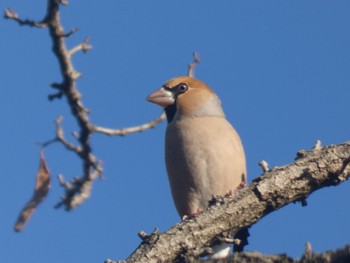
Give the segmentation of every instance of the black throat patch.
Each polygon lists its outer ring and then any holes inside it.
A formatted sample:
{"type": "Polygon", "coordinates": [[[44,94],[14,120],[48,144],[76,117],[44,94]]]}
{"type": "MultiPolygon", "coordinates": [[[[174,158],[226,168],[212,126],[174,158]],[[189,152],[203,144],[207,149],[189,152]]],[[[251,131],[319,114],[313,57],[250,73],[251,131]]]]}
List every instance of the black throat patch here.
{"type": "Polygon", "coordinates": [[[167,106],[165,109],[165,110],[167,121],[168,124],[173,121],[174,118],[176,113],[176,104],[174,104],[167,106]]]}

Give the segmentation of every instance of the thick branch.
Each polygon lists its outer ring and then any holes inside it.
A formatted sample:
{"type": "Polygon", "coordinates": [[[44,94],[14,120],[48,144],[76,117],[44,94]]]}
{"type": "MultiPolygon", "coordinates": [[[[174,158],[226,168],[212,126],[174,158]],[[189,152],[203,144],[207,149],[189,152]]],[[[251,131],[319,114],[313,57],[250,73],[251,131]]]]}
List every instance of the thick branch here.
{"type": "MultiPolygon", "coordinates": [[[[236,253],[224,260],[221,260],[220,263],[250,263],[254,262],[259,263],[331,263],[350,262],[350,246],[349,244],[342,248],[334,250],[327,251],[323,253],[318,253],[310,250],[310,244],[306,244],[306,249],[304,253],[300,259],[295,259],[285,254],[276,254],[268,255],[255,252],[236,253]]],[[[202,262],[213,263],[216,261],[206,260],[196,260],[197,263],[202,262]]]]}
{"type": "Polygon", "coordinates": [[[224,197],[212,199],[212,204],[207,211],[188,221],[180,222],[164,233],[154,233],[149,236],[143,235],[143,241],[128,259],[120,262],[169,262],[177,260],[184,261],[206,254],[209,247],[219,239],[223,240],[224,238],[236,233],[239,229],[253,225],[263,217],[290,203],[305,200],[311,193],[324,187],[339,185],[350,177],[350,142],[341,144],[322,147],[308,151],[299,151],[296,160],[292,163],[285,166],[272,168],[261,176],[255,179],[251,185],[235,192],[232,197],[224,197]]]}

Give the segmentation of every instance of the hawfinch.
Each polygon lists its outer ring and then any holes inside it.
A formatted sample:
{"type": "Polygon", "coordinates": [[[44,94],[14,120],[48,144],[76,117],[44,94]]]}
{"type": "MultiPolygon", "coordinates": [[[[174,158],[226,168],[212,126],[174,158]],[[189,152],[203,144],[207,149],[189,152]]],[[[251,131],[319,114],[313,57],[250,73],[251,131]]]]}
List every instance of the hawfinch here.
{"type": "Polygon", "coordinates": [[[213,90],[200,80],[190,77],[185,76],[170,79],[159,89],[148,96],[146,100],[164,107],[168,123],[165,138],[165,155],[166,167],[175,206],[181,218],[187,215],[191,215],[207,208],[209,200],[215,195],[224,195],[234,190],[242,183],[246,182],[246,167],[245,156],[240,137],[225,117],[220,100],[213,90]]]}

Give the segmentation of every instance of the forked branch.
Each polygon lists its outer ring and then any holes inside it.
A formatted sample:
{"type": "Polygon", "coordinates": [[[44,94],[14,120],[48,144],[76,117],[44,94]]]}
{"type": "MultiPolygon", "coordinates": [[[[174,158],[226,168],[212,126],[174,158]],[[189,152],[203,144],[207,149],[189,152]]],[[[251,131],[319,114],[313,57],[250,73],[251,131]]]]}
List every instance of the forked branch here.
{"type": "Polygon", "coordinates": [[[68,50],[66,44],[66,39],[72,36],[78,30],[74,28],[68,32],[65,31],[60,20],[60,7],[69,3],[64,0],[47,0],[47,10],[43,19],[39,22],[27,19],[21,19],[17,13],[8,7],[4,12],[4,18],[13,20],[22,26],[26,26],[42,28],[48,28],[52,43],[52,50],[58,61],[62,78],[61,82],[51,84],[51,87],[55,89],[56,93],[48,95],[49,100],[61,99],[62,97],[66,98],[71,112],[79,127],[79,131],[75,133],[76,135],[77,143],[73,143],[67,140],[64,134],[64,130],[61,124],[63,117],[59,117],[56,121],[56,134],[55,138],[42,144],[43,147],[47,146],[54,142],[59,142],[67,149],[79,156],[82,161],[83,171],[82,176],[77,177],[70,181],[65,181],[62,175],[59,177],[61,186],[65,189],[65,193],[61,200],[56,207],[64,206],[67,211],[75,208],[90,196],[93,181],[97,178],[101,177],[103,171],[102,162],[98,160],[92,151],[90,140],[93,133],[97,132],[109,135],[125,135],[136,132],[140,132],[153,127],[165,119],[163,114],[159,117],[145,124],[139,126],[114,130],[94,125],[89,118],[89,111],[85,106],[82,100],[82,96],[78,90],[76,81],[82,74],[74,68],[72,61],[73,55],[80,51],[85,52],[89,51],[92,47],[88,42],[90,38],[85,38],[83,42],[68,50]]]}

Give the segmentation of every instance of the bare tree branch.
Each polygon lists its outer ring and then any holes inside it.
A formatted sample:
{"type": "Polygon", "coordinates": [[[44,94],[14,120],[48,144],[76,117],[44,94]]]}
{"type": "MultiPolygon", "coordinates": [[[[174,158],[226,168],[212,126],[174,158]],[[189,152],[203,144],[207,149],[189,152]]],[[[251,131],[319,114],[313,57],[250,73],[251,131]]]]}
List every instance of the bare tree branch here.
{"type": "Polygon", "coordinates": [[[252,184],[240,190],[234,192],[233,196],[214,197],[209,208],[203,213],[187,221],[180,222],[167,231],[160,234],[155,232],[148,236],[143,234],[143,240],[139,247],[125,260],[120,262],[171,262],[176,261],[185,262],[210,253],[210,247],[218,241],[233,235],[243,228],[251,226],[270,213],[277,210],[290,203],[300,201],[306,205],[305,199],[315,191],[325,187],[337,185],[347,180],[350,175],[350,141],[342,144],[321,147],[307,151],[303,150],[298,152],[296,160],[288,165],[273,168],[254,180],[252,184]]]}
{"type": "Polygon", "coordinates": [[[56,125],[56,139],[54,140],[61,142],[67,150],[73,151],[74,152],[79,155],[82,151],[81,147],[75,145],[67,140],[64,135],[64,131],[61,125],[63,118],[64,117],[60,116],[56,119],[55,123],[56,125]]]}
{"type": "MultiPolygon", "coordinates": [[[[307,243],[305,251],[303,255],[298,259],[294,259],[286,254],[268,255],[263,254],[256,252],[252,252],[236,253],[232,255],[226,259],[220,261],[220,263],[254,263],[252,262],[261,263],[343,263],[350,262],[350,244],[346,245],[345,247],[334,250],[327,251],[323,253],[318,253],[311,250],[311,244],[307,243]]],[[[213,263],[218,261],[208,260],[198,260],[193,261],[197,263],[202,262],[213,263]]]]}
{"type": "Polygon", "coordinates": [[[99,174],[102,173],[102,168],[97,165],[95,156],[93,155],[90,143],[90,139],[92,132],[92,126],[89,120],[88,112],[81,99],[81,95],[77,89],[76,85],[76,81],[81,75],[74,67],[71,60],[71,57],[78,49],[74,52],[68,50],[65,41],[66,34],[60,21],[59,6],[59,2],[54,0],[48,0],[46,19],[52,41],[52,49],[58,60],[63,80],[60,84],[55,86],[59,91],[59,93],[65,96],[72,113],[76,119],[80,129],[78,139],[80,146],[78,147],[74,147],[63,138],[63,130],[58,123],[58,128],[57,137],[62,144],[67,148],[76,152],[83,162],[83,175],[81,178],[73,180],[72,184],[76,187],[72,188],[65,187],[66,193],[62,200],[57,206],[58,207],[64,205],[67,210],[72,209],[81,204],[75,200],[80,200],[82,201],[89,197],[90,193],[92,180],[98,177],[99,174]]]}
{"type": "Polygon", "coordinates": [[[7,19],[11,19],[15,21],[20,25],[22,26],[26,26],[42,28],[48,27],[48,25],[45,20],[44,20],[40,22],[35,21],[26,19],[27,20],[24,20],[20,19],[18,14],[10,8],[6,8],[4,12],[4,18],[7,19]]]}
{"type": "Polygon", "coordinates": [[[85,38],[83,42],[80,44],[74,47],[70,50],[69,51],[68,55],[71,57],[73,55],[77,52],[79,51],[83,51],[83,53],[85,53],[89,51],[89,50],[93,47],[89,45],[88,42],[91,39],[88,37],[86,38],[85,38]]]}
{"type": "Polygon", "coordinates": [[[85,38],[83,42],[74,47],[69,50],[66,46],[66,39],[71,36],[78,30],[74,27],[70,32],[65,32],[60,20],[60,15],[59,11],[60,5],[66,5],[69,3],[64,0],[47,0],[47,10],[44,19],[39,22],[21,19],[17,13],[8,7],[4,13],[4,17],[15,21],[22,26],[26,26],[44,28],[48,28],[52,42],[52,50],[58,61],[62,78],[62,82],[50,84],[57,92],[48,96],[49,100],[66,98],[72,114],[78,123],[79,129],[76,137],[79,145],[74,145],[65,138],[63,128],[61,125],[62,117],[59,117],[56,121],[56,137],[42,144],[43,148],[54,142],[59,142],[67,149],[78,155],[82,161],[83,165],[83,175],[68,182],[63,179],[60,175],[60,184],[65,190],[65,194],[56,207],[64,206],[66,210],[70,210],[76,207],[90,196],[93,180],[101,176],[103,171],[102,162],[97,160],[92,151],[90,140],[91,136],[95,131],[109,135],[125,135],[130,133],[139,132],[152,128],[165,119],[164,114],[148,123],[139,126],[123,129],[114,130],[93,125],[89,119],[89,111],[83,104],[80,93],[77,88],[76,81],[81,75],[74,67],[72,61],[72,56],[79,51],[87,52],[93,47],[88,44],[89,38],[85,38]]]}
{"type": "Polygon", "coordinates": [[[188,71],[187,75],[191,77],[194,77],[194,71],[196,66],[200,61],[200,60],[198,52],[193,52],[193,59],[192,64],[191,62],[188,66],[188,71]]]}
{"type": "Polygon", "coordinates": [[[165,120],[165,113],[163,112],[159,117],[147,123],[137,126],[120,129],[111,129],[98,126],[94,126],[93,129],[96,132],[102,133],[111,136],[116,135],[120,136],[124,136],[128,134],[139,132],[142,132],[148,129],[153,128],[159,123],[165,120]]]}

